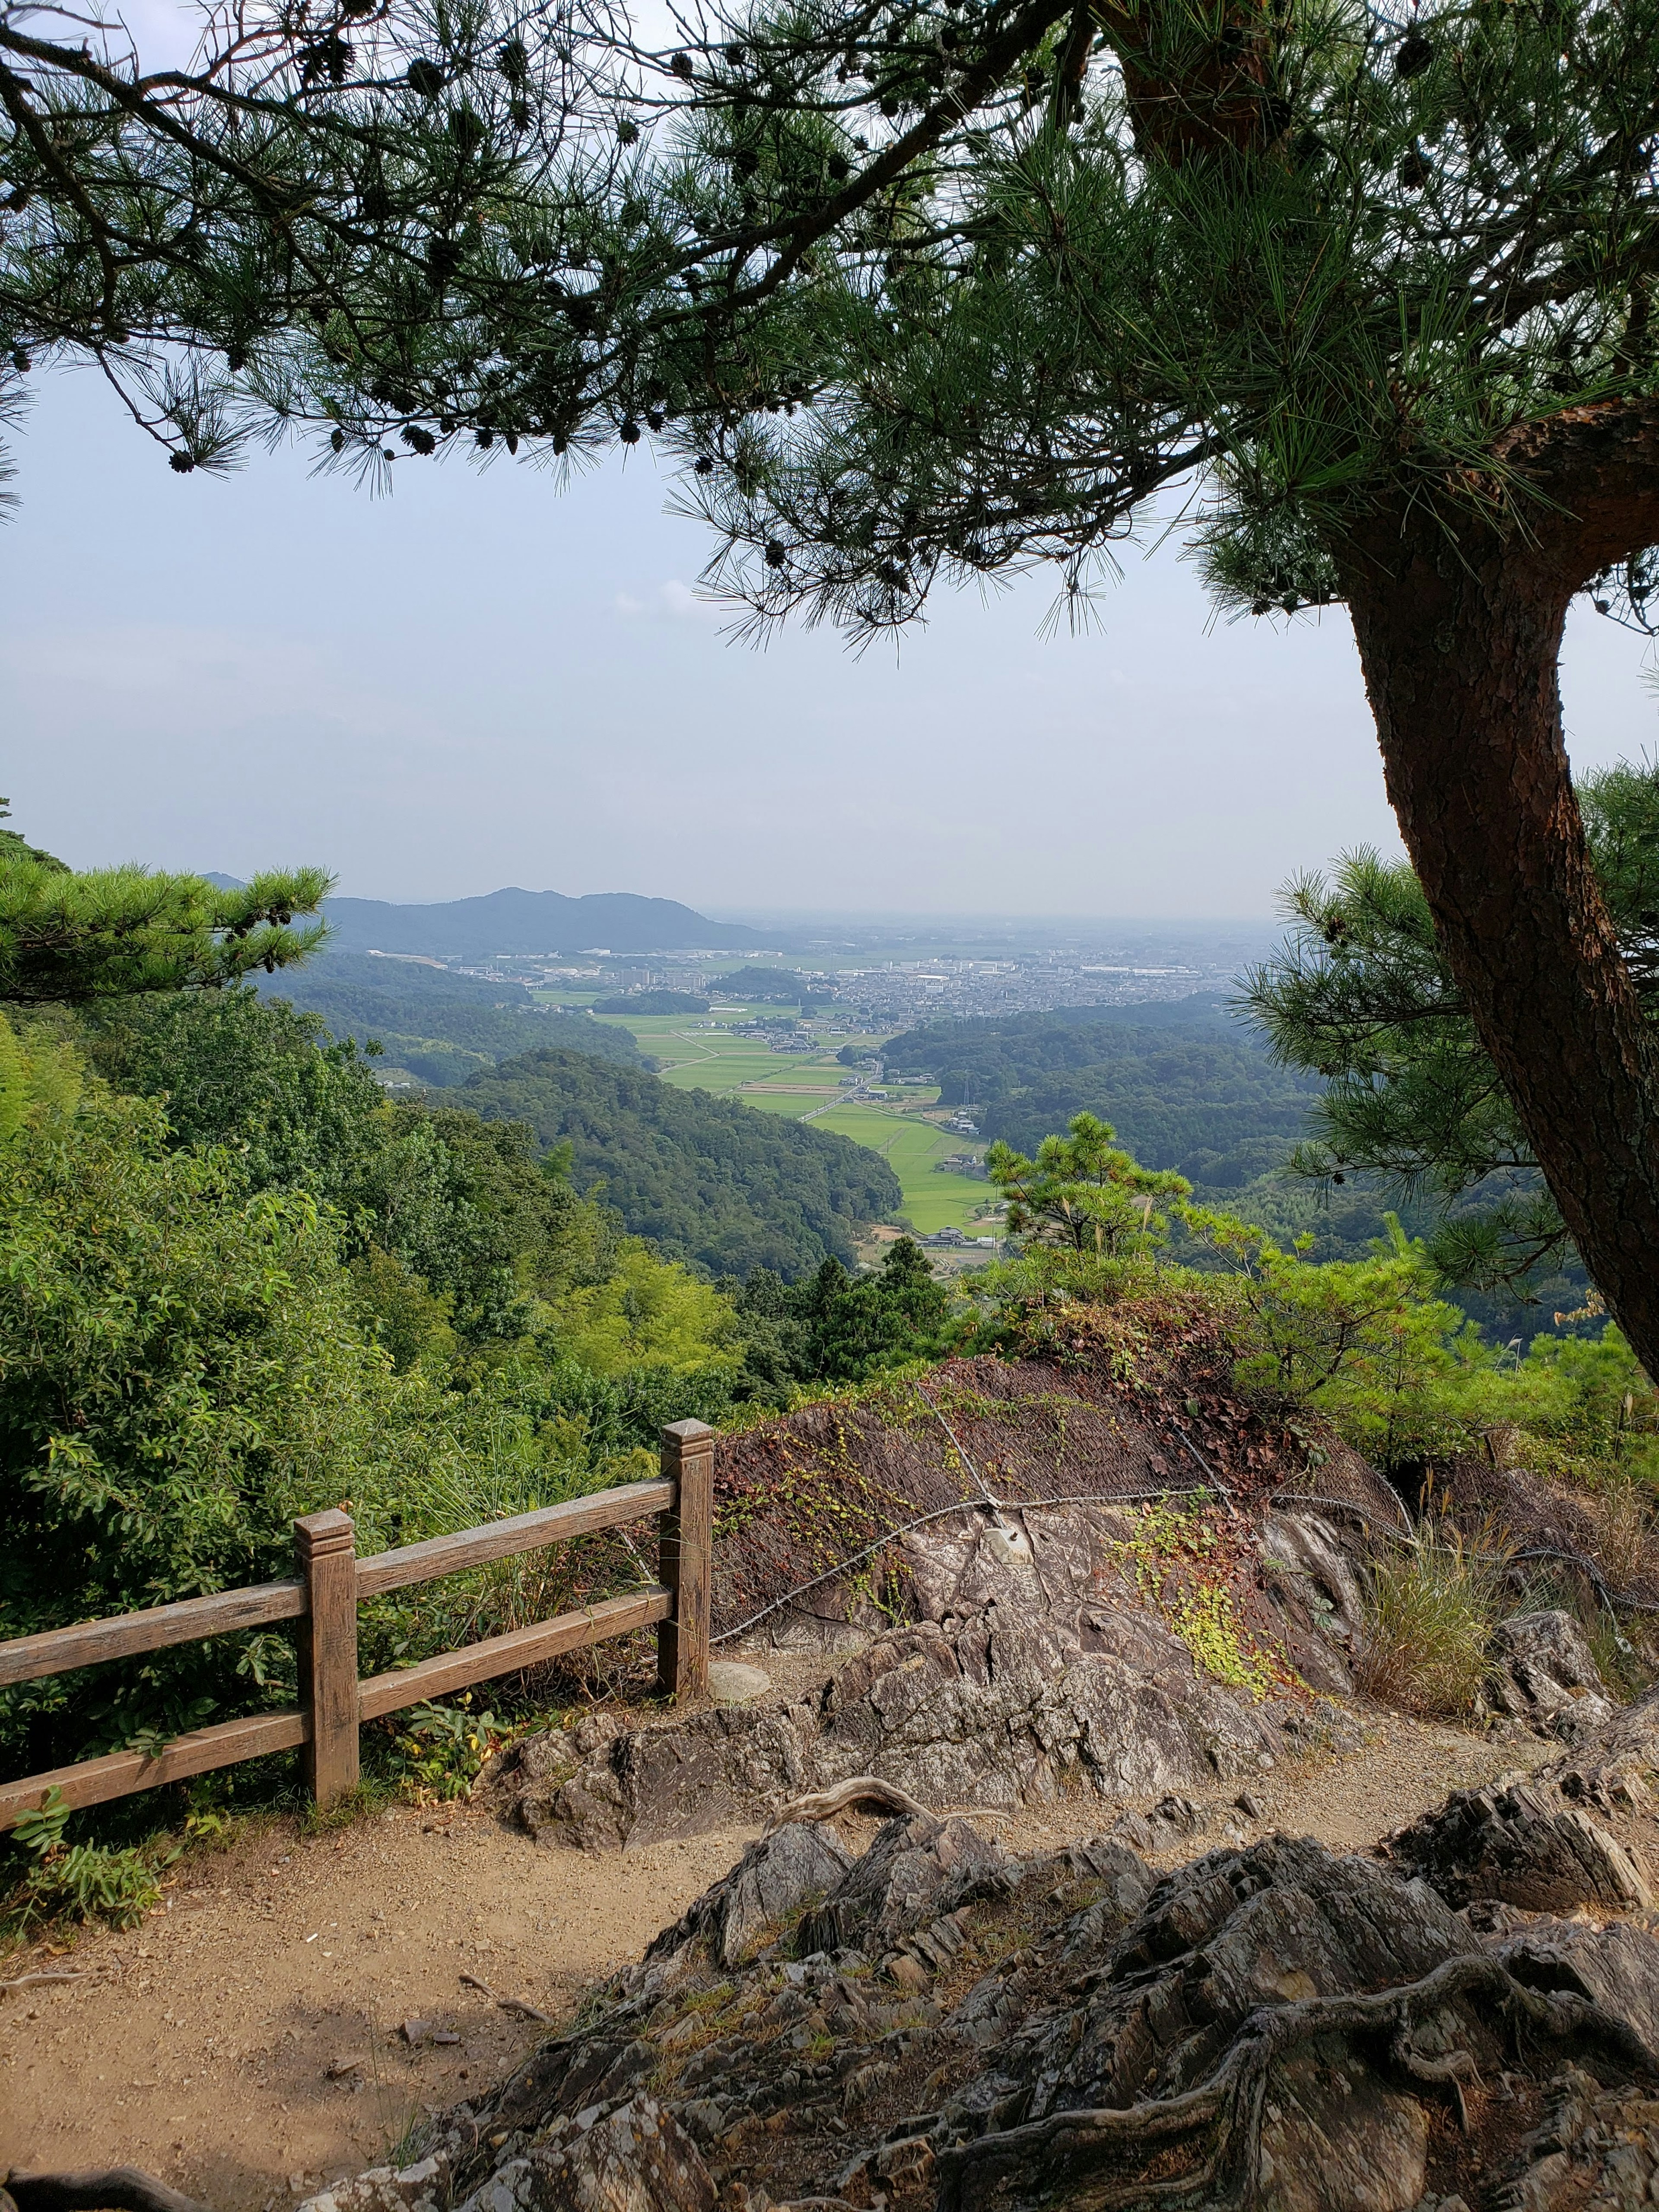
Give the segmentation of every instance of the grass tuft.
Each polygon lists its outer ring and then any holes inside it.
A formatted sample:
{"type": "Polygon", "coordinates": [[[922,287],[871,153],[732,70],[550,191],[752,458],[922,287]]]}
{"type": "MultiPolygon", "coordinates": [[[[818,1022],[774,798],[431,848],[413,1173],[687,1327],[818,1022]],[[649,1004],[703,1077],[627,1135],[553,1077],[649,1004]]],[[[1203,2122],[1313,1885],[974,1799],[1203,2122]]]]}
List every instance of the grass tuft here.
{"type": "Polygon", "coordinates": [[[1362,1686],[1376,1699],[1425,1716],[1463,1718],[1474,1711],[1486,1674],[1489,1638],[1503,1608],[1501,1559],[1493,1560],[1492,1545],[1474,1546],[1449,1522],[1429,1522],[1400,1551],[1376,1560],[1370,1571],[1364,1641],[1356,1669],[1362,1686]]]}

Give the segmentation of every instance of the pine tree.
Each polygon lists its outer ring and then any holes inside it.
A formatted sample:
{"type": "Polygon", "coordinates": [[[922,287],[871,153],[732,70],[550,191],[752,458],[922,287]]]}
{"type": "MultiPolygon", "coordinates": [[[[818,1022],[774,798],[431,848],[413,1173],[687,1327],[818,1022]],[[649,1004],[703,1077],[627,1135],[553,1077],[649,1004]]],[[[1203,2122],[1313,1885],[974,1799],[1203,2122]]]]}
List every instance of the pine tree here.
{"type": "MultiPolygon", "coordinates": [[[[0,830],[0,1000],[17,1005],[72,1004],[123,994],[222,986],[259,970],[270,973],[301,960],[322,940],[324,925],[295,928],[295,917],[316,913],[332,881],[318,868],[263,872],[240,888],[220,888],[198,877],[128,866],[77,872],[11,830],[0,830]]],[[[9,811],[0,799],[0,818],[9,811]]]]}
{"type": "MultiPolygon", "coordinates": [[[[1377,1176],[1406,1198],[1428,1194],[1451,1209],[1428,1244],[1431,1259],[1448,1279],[1487,1289],[1513,1285],[1561,1261],[1571,1241],[1557,1206],[1540,1181],[1528,1135],[1475,1030],[1413,870],[1364,848],[1342,857],[1329,877],[1308,874],[1288,885],[1283,901],[1292,929],[1280,950],[1247,975],[1245,999],[1281,1060],[1324,1079],[1310,1139],[1297,1148],[1291,1166],[1308,1178],[1340,1184],[1355,1172],[1377,1176]]],[[[1659,1013],[1659,765],[1621,763],[1584,777],[1576,788],[1597,883],[1615,928],[1624,963],[1649,1020],[1659,1013]]]]}
{"type": "Polygon", "coordinates": [[[146,69],[118,15],[103,19],[49,4],[0,9],[0,422],[17,415],[33,370],[64,357],[96,364],[178,473],[227,467],[246,441],[306,416],[331,436],[325,450],[386,481],[392,463],[430,455],[455,429],[427,429],[423,412],[462,416],[486,444],[495,375],[483,312],[510,330],[541,300],[543,330],[560,269],[586,263],[589,236],[559,218],[598,192],[617,154],[591,153],[566,183],[569,47],[546,12],[490,0],[459,9],[420,0],[308,0],[272,9],[200,6],[201,40],[186,68],[146,69]],[[337,376],[362,403],[348,434],[318,387],[337,376]]]}
{"type": "MultiPolygon", "coordinates": [[[[1567,770],[1557,670],[1565,616],[1579,592],[1643,628],[1659,574],[1659,362],[1650,298],[1659,268],[1659,0],[1430,0],[1395,21],[1354,1],[1157,0],[951,5],[948,0],[817,0],[727,19],[672,53],[630,56],[639,165],[608,198],[576,329],[586,373],[636,394],[693,467],[685,501],[724,540],[709,574],[769,623],[794,611],[868,637],[917,617],[932,586],[1054,563],[1074,612],[1121,542],[1176,515],[1224,612],[1273,620],[1346,603],[1375,714],[1389,790],[1448,969],[1571,1236],[1633,1345],[1659,1370],[1659,1057],[1590,858],[1567,770]]],[[[503,337],[503,389],[526,373],[526,343],[503,337]]],[[[612,99],[629,81],[594,64],[612,99]]],[[[580,404],[567,376],[554,416],[580,404]]]]}

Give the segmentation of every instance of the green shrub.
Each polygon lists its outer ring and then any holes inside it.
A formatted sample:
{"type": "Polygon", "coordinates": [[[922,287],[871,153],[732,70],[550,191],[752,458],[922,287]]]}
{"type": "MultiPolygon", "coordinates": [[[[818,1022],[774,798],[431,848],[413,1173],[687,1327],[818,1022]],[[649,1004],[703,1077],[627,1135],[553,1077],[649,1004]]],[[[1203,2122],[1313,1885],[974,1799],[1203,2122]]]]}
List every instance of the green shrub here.
{"type": "Polygon", "coordinates": [[[0,1909],[0,1931],[26,1936],[65,1918],[84,1923],[100,1919],[121,1929],[137,1926],[161,1900],[161,1891],[155,1849],[109,1850],[93,1844],[66,1842],[64,1832],[69,1812],[55,1788],[40,1810],[15,1824],[12,1840],[29,1856],[27,1870],[0,1909]]]}
{"type": "MultiPolygon", "coordinates": [[[[160,1106],[88,1085],[70,1108],[26,1117],[0,1147],[0,1636],[12,1637],[290,1573],[293,1517],[325,1505],[347,1504],[365,1553],[535,1508],[602,1484],[626,1437],[592,1438],[552,1401],[552,1370],[533,1357],[480,1371],[464,1384],[419,1362],[402,1373],[362,1328],[356,1288],[340,1256],[340,1219],[306,1191],[247,1190],[240,1158],[228,1150],[172,1151],[160,1106]]],[[[180,1646],[142,1660],[0,1691],[0,1756],[13,1772],[33,1771],[292,1698],[294,1657],[288,1637],[269,1633],[180,1646]]],[[[465,1577],[364,1610],[366,1670],[487,1632],[530,1592],[530,1570],[515,1563],[488,1577],[465,1577]]]]}

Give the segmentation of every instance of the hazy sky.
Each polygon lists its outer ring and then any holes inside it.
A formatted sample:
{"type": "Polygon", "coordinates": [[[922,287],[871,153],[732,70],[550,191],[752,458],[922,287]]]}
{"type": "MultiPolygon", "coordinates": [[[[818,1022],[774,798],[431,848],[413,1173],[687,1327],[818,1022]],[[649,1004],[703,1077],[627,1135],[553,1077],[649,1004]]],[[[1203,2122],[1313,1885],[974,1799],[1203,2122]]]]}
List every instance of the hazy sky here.
{"type": "MultiPolygon", "coordinates": [[[[179,476],[84,372],[47,380],[15,447],[21,506],[0,531],[0,706],[8,735],[3,775],[18,827],[81,866],[128,859],[246,873],[261,864],[323,861],[350,893],[404,900],[456,897],[503,886],[670,895],[708,910],[751,908],[1175,916],[1265,916],[1283,878],[1359,840],[1392,843],[1393,831],[1346,621],[1213,628],[1190,569],[1169,546],[1104,591],[1092,635],[1038,637],[1053,586],[1040,577],[1005,596],[943,598],[903,647],[854,658],[835,635],[792,631],[762,652],[732,643],[691,589],[707,550],[697,526],[663,516],[664,489],[645,447],[562,495],[535,469],[400,463],[395,495],[377,501],[339,478],[311,478],[304,451],[258,458],[229,481],[179,476]]],[[[1586,615],[1570,633],[1565,690],[1577,763],[1648,750],[1656,724],[1638,644],[1586,615]]]]}

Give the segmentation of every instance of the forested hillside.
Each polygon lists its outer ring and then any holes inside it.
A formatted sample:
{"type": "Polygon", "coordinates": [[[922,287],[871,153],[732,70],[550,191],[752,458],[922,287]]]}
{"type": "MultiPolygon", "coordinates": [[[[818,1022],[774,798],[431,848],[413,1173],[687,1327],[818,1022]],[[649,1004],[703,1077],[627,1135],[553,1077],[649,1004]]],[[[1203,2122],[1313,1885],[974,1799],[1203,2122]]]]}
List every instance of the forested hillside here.
{"type": "Polygon", "coordinates": [[[647,1066],[631,1035],[577,1013],[538,1006],[519,985],[495,983],[410,960],[378,958],[330,946],[301,969],[266,981],[265,992],[320,1016],[337,1038],[353,1037],[361,1048],[378,1040],[387,1060],[434,1085],[458,1085],[481,1068],[550,1042],[633,1066],[647,1066]]]}
{"type": "Polygon", "coordinates": [[[696,1091],[678,1091],[648,1073],[603,1064],[580,1053],[547,1048],[469,1078],[457,1099],[486,1117],[523,1120],[544,1149],[568,1142],[576,1188],[602,1194],[630,1232],[648,1237],[665,1255],[743,1277],[759,1266],[794,1279],[817,1267],[826,1256],[853,1259],[852,1227],[895,1212],[902,1200],[899,1181],[882,1158],[848,1139],[696,1091]]]}
{"type": "Polygon", "coordinates": [[[1282,1160],[1299,1134],[1318,1085],[1309,1076],[1276,1066],[1256,1033],[1212,998],[1017,1015],[1000,1020],[956,1020],[921,1026],[892,1039],[883,1053],[889,1073],[925,1073],[940,1081],[942,1103],[974,1105],[983,1133],[1027,1152],[1081,1110],[1111,1121],[1122,1141],[1151,1167],[1179,1169],[1197,1185],[1233,1191],[1282,1160]]]}
{"type": "MultiPolygon", "coordinates": [[[[1395,1212],[1410,1236],[1429,1235],[1443,1212],[1432,1197],[1403,1194],[1370,1176],[1352,1175],[1337,1188],[1280,1173],[1325,1086],[1312,1074],[1276,1063],[1259,1030],[1210,996],[1172,1002],[1022,1014],[1002,1020],[952,1020],[920,1026],[890,1040],[883,1052],[890,1073],[926,1073],[940,1081],[943,1103],[972,1104],[983,1134],[1028,1153],[1081,1110],[1110,1121],[1122,1143],[1150,1168],[1178,1170],[1194,1183],[1197,1200],[1244,1215],[1282,1238],[1310,1237],[1310,1255],[1321,1261],[1362,1259],[1385,1230],[1385,1213],[1395,1212]]],[[[1550,1327],[1553,1311],[1582,1305],[1586,1286],[1583,1268],[1573,1263],[1521,1292],[1459,1290],[1461,1306],[1500,1341],[1550,1327]]],[[[1480,1190],[1458,1205],[1480,1203],[1480,1190]]]]}

